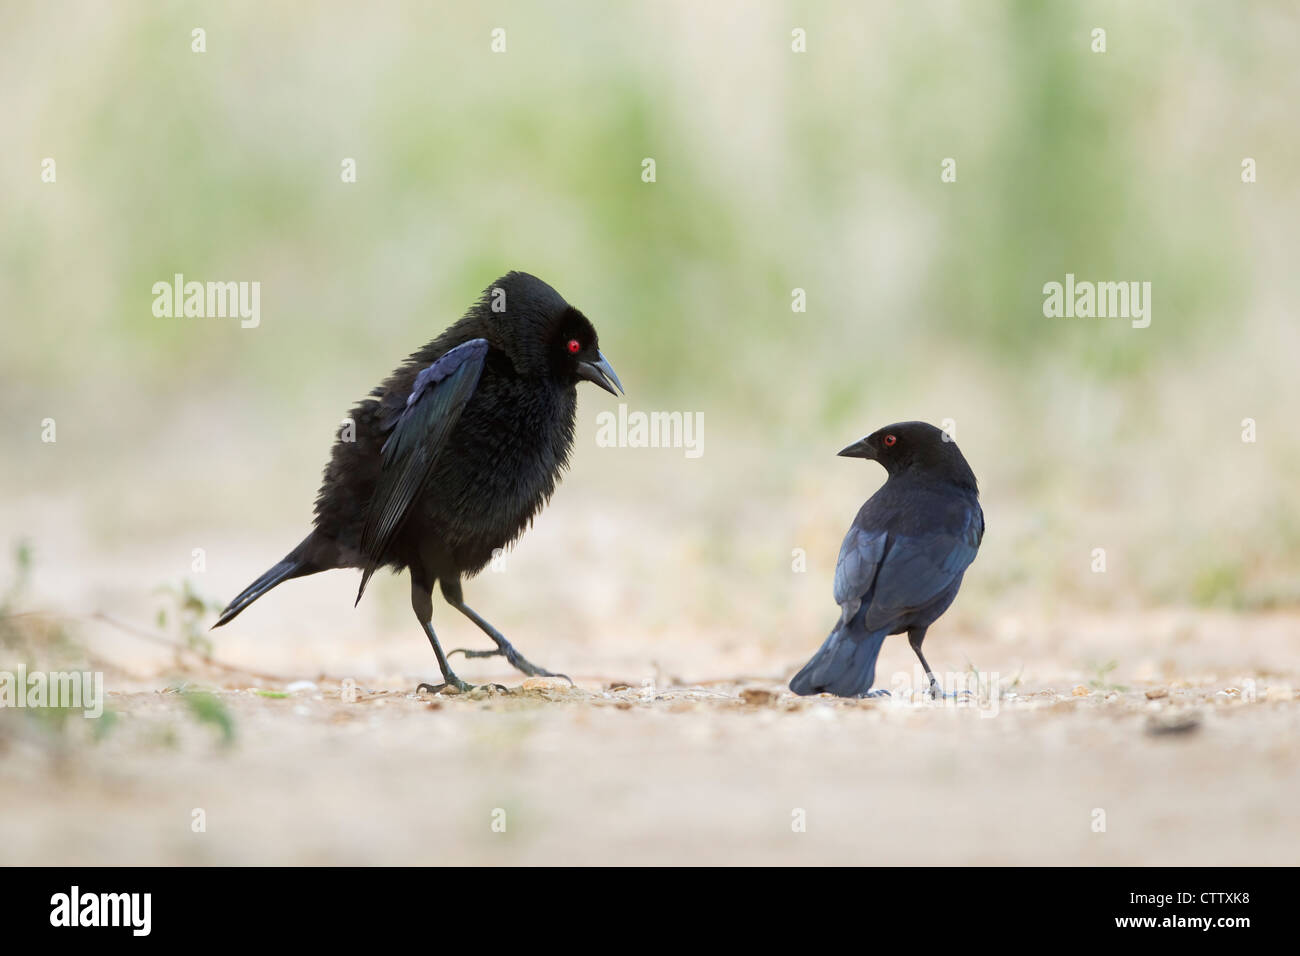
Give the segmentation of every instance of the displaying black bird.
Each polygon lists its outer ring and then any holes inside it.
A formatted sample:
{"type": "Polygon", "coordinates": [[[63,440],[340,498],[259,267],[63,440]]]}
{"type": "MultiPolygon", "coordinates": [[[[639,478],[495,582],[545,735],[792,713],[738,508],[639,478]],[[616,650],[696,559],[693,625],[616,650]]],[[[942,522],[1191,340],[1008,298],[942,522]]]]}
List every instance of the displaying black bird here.
{"type": "Polygon", "coordinates": [[[877,657],[886,636],[905,632],[930,681],[930,692],[937,697],[943,693],[921,650],[928,627],[944,613],[958,592],[965,571],[975,557],[985,529],[975,476],[958,448],[941,430],[921,421],[889,425],[837,453],[841,456],[874,459],[888,471],[887,482],[862,506],[842,544],[834,578],[834,598],[841,607],[841,619],[818,651],[790,682],[790,689],[801,696],[825,692],[846,697],[876,696],[885,690],[868,693],[874,680],[877,657]]]}
{"type": "Polygon", "coordinates": [[[496,281],[459,321],[414,354],[352,410],[332,450],[315,506],[315,529],[284,558],[244,590],[224,610],[214,627],[226,624],[258,598],[285,580],[336,568],[362,569],[358,603],[370,577],[380,567],[409,571],[412,607],[436,655],[444,685],[421,684],[417,690],[470,689],[453,673],[432,626],[432,590],[437,582],[447,602],[475,623],[497,644],[494,651],[465,651],[466,657],[502,656],[527,675],[559,676],[530,663],[496,629],[463,602],[461,579],[486,567],[496,552],[520,536],[553,493],[573,444],[577,382],[587,380],[616,395],[622,384],[601,352],[593,324],[546,283],[528,273],[512,272],[496,281]]]}

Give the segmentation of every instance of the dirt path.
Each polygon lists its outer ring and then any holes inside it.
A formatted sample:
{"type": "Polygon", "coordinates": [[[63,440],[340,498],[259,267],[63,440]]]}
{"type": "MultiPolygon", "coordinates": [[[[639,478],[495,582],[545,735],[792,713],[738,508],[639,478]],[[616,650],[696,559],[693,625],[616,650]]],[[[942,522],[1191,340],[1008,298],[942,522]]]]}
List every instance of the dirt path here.
{"type": "Polygon", "coordinates": [[[109,693],[114,726],[97,742],[78,730],[53,736],[11,710],[0,718],[0,859],[8,863],[366,864],[473,863],[1293,864],[1300,826],[1293,807],[1300,788],[1300,701],[1281,681],[1253,686],[1175,682],[1116,692],[1064,685],[1017,686],[1010,697],[953,703],[797,699],[774,681],[655,687],[531,681],[502,693],[487,689],[460,697],[432,697],[361,686],[353,703],[339,682],[280,688],[206,674],[235,735],[227,744],[218,723],[200,721],[185,695],[142,689],[109,693]],[[195,810],[203,811],[204,832],[194,832],[195,810]]]}

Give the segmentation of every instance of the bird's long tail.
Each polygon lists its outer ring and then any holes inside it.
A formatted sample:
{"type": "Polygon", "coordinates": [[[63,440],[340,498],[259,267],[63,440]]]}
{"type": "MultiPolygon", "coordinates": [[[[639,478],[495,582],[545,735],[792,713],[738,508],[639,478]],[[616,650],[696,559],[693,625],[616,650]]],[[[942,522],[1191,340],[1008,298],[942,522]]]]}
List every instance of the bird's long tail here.
{"type": "Polygon", "coordinates": [[[311,574],[324,569],[308,558],[308,554],[312,549],[313,536],[309,536],[279,562],[265,572],[230,602],[212,628],[220,627],[233,619],[254,601],[284,581],[297,577],[311,574]]]}
{"type": "Polygon", "coordinates": [[[837,626],[807,664],[795,676],[788,686],[797,695],[810,695],[824,692],[844,697],[856,697],[867,693],[874,681],[876,661],[886,635],[883,631],[867,633],[837,626]]]}

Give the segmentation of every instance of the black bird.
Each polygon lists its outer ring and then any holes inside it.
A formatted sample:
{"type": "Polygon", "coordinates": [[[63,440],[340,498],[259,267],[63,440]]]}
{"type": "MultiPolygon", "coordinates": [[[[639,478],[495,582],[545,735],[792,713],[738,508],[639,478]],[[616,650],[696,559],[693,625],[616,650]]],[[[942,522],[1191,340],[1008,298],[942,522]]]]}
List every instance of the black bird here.
{"type": "Polygon", "coordinates": [[[884,690],[868,693],[874,680],[876,660],[886,636],[905,632],[929,679],[932,695],[943,694],[921,650],[928,627],[944,613],[956,596],[965,571],[975,557],[985,529],[975,476],[958,448],[940,429],[923,422],[902,422],[881,429],[837,453],[842,456],[877,460],[888,470],[887,482],[862,506],[842,544],[835,573],[834,596],[841,609],[841,619],[816,654],[790,682],[790,689],[801,696],[825,692],[849,698],[887,694],[884,690]]]}
{"type": "Polygon", "coordinates": [[[370,577],[380,567],[409,570],[412,607],[436,655],[444,685],[421,684],[417,690],[470,689],[453,673],[432,626],[432,590],[437,581],[446,600],[492,638],[496,651],[465,651],[466,657],[502,656],[527,675],[559,676],[530,663],[495,628],[464,603],[460,578],[479,572],[498,551],[520,536],[553,493],[573,444],[577,382],[587,380],[616,395],[622,384],[599,349],[596,331],[588,319],[543,281],[527,273],[511,272],[491,285],[461,319],[413,355],[351,411],[336,441],[316,500],[314,530],[284,558],[243,591],[224,610],[214,627],[226,624],[259,597],[285,580],[336,568],[362,569],[358,603],[370,577]]]}

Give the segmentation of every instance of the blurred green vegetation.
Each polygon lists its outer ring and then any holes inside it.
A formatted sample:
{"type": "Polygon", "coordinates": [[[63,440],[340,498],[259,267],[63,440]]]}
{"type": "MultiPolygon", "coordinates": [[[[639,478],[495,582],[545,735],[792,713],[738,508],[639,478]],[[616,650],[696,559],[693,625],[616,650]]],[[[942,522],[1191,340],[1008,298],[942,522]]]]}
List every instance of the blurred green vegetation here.
{"type": "Polygon", "coordinates": [[[716,388],[739,407],[780,408],[764,380],[718,369],[718,356],[742,354],[737,373],[781,360],[820,377],[832,397],[858,386],[857,370],[823,363],[844,346],[864,348],[899,325],[1007,364],[1051,352],[1103,377],[1133,374],[1190,340],[1249,291],[1247,225],[1236,164],[1262,132],[1231,98],[1251,95],[1262,71],[1248,13],[1201,3],[1195,23],[1173,6],[1018,4],[999,6],[758,5],[744,24],[649,4],[591,18],[601,5],[562,4],[563,15],[518,3],[481,14],[408,3],[395,16],[354,17],[345,5],[302,15],[250,5],[95,11],[114,25],[110,36],[48,18],[39,7],[8,12],[9,47],[50,45],[57,29],[67,58],[25,118],[6,166],[24,178],[12,192],[4,276],[14,314],[32,316],[7,352],[6,371],[28,381],[99,355],[142,384],[171,388],[208,374],[279,390],[375,349],[383,361],[440,330],[494,277],[512,266],[535,270],[592,313],[641,383],[716,388]],[[1149,335],[1132,335],[1118,323],[1043,320],[1041,285],[1072,271],[1080,278],[1151,280],[1158,317],[1149,335]],[[150,314],[151,284],[173,275],[261,280],[265,328],[249,335],[222,321],[160,320],[150,314]],[[1184,70],[1218,67],[1216,135],[1241,146],[1187,151],[1158,139],[1162,127],[1188,120],[1184,70]],[[890,247],[913,261],[889,275],[870,256],[890,247]],[[58,185],[40,184],[35,173],[46,152],[60,161],[58,185]],[[807,319],[790,315],[790,289],[809,290],[807,319]],[[790,53],[790,24],[809,30],[809,52],[790,53]],[[507,27],[507,53],[488,51],[488,28],[507,27]],[[1105,21],[1109,50],[1090,51],[1090,26],[1105,21]],[[208,30],[208,52],[189,52],[193,25],[208,30]],[[340,183],[342,158],[358,159],[359,182],[340,183]],[[958,183],[940,183],[939,162],[957,159],[958,183]],[[640,182],[642,157],[657,159],[658,182],[640,182]],[[83,270],[68,243],[77,243],[98,265],[83,270]],[[872,305],[885,299],[904,310],[883,316],[872,305]]]}

